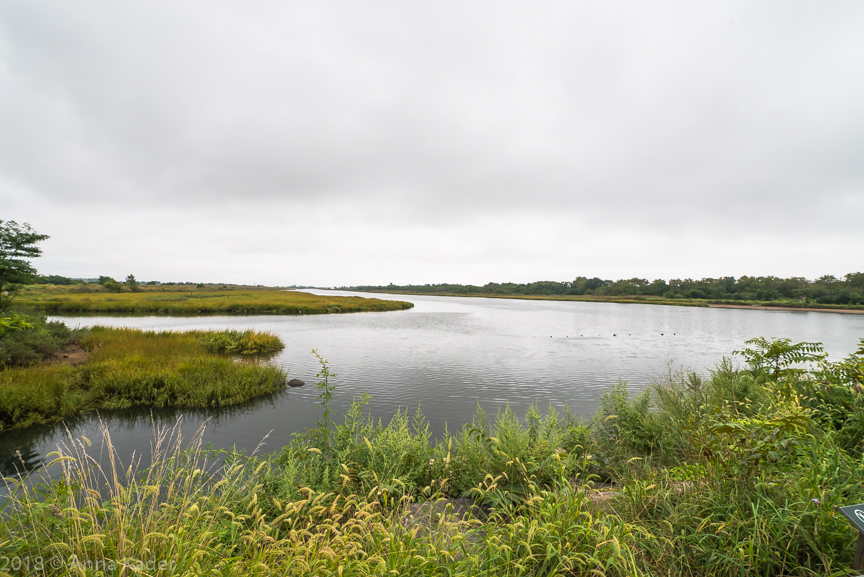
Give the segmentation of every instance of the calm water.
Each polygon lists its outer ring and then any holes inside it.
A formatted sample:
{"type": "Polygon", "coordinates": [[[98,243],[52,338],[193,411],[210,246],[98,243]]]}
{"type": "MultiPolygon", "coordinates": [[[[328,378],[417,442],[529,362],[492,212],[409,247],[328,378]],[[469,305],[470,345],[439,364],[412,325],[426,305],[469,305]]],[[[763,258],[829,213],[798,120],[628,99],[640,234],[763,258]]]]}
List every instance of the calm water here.
{"type": "MultiPolygon", "coordinates": [[[[415,308],[406,311],[336,315],[224,317],[64,317],[69,326],[109,325],[158,330],[253,328],[278,333],[287,346],[275,361],[289,367],[290,377],[303,379],[308,384],[236,408],[218,411],[184,411],[183,430],[190,434],[209,418],[205,440],[220,448],[235,446],[252,451],[269,432],[265,451],[278,449],[296,432],[313,427],[320,413],[315,404],[317,362],[310,352],[314,348],[330,361],[331,369],[338,374],[333,405],[342,412],[356,395],[371,394],[370,413],[388,419],[399,407],[415,411],[419,405],[436,433],[469,422],[478,405],[493,413],[507,402],[521,413],[534,401],[543,409],[550,404],[586,415],[593,413],[603,392],[620,378],[639,390],[672,367],[705,370],[753,336],[778,337],[823,342],[834,359],[851,353],[864,335],[864,315],[675,307],[669,306],[413,296],[396,295],[391,298],[414,302],[415,308]]],[[[0,467],[8,474],[17,450],[26,463],[35,464],[65,436],[62,427],[3,434],[0,440],[0,467]]],[[[121,451],[147,454],[153,437],[149,410],[103,414],[121,451]]],[[[98,424],[93,416],[69,424],[72,434],[98,438],[98,424]]],[[[170,410],[154,415],[158,423],[174,423],[180,413],[170,410]]]]}

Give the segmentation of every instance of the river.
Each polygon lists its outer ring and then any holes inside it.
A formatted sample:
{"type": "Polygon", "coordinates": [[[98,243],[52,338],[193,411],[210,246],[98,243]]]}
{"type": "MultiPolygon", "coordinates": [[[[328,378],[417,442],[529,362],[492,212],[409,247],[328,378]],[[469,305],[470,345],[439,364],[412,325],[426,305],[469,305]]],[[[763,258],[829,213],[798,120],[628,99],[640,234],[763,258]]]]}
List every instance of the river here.
{"type": "MultiPolygon", "coordinates": [[[[251,452],[268,435],[264,452],[279,449],[297,432],[314,426],[321,413],[316,405],[316,360],[310,351],[314,348],[329,361],[337,384],[332,405],[341,414],[354,398],[368,392],[373,398],[367,409],[375,416],[387,419],[399,408],[422,411],[436,434],[470,421],[478,406],[493,414],[507,403],[521,414],[535,401],[541,410],[550,405],[590,417],[605,390],[622,378],[637,392],[669,371],[685,367],[703,372],[754,336],[787,337],[795,341],[821,341],[835,360],[852,352],[864,334],[864,315],[685,307],[631,304],[394,295],[373,295],[413,302],[415,307],[406,311],[304,316],[106,317],[61,317],[70,326],[100,325],[158,330],[215,329],[255,329],[279,334],[287,347],[274,361],[289,368],[290,377],[304,380],[307,384],[227,410],[183,411],[183,432],[188,435],[209,419],[204,439],[217,448],[237,447],[251,452]]],[[[22,460],[29,466],[35,465],[67,435],[60,426],[0,434],[0,467],[6,475],[22,460]]],[[[102,415],[121,454],[148,454],[153,436],[150,410],[108,412],[102,415]]],[[[90,415],[69,423],[71,435],[99,438],[98,416],[90,415]]],[[[154,413],[157,424],[174,423],[180,414],[177,410],[154,413]]],[[[328,294],[369,295],[326,290],[328,294]]]]}

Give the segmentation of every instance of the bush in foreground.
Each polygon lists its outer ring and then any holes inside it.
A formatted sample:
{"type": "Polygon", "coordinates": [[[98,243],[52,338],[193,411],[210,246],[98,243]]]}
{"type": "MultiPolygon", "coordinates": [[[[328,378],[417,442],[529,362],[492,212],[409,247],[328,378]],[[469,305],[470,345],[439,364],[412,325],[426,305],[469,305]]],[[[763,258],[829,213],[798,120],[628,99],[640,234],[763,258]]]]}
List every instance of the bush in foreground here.
{"type": "Polygon", "coordinates": [[[68,344],[75,340],[75,332],[69,329],[61,322],[54,321],[48,322],[43,315],[34,315],[10,313],[4,313],[0,318],[0,368],[14,366],[26,366],[41,362],[51,357],[68,344]]]}

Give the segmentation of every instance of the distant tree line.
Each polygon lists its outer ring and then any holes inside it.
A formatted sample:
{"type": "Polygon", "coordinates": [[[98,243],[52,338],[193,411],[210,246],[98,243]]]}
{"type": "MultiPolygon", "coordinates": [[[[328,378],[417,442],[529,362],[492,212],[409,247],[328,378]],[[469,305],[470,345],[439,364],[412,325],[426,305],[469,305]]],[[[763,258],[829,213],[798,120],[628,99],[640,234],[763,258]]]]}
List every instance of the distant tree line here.
{"type": "Polygon", "coordinates": [[[76,279],[62,276],[58,275],[42,275],[37,278],[35,283],[39,284],[68,285],[73,285],[77,284],[82,281],[76,279]]]}
{"type": "Polygon", "coordinates": [[[538,295],[652,296],[673,299],[691,299],[755,301],[799,300],[821,304],[845,304],[864,305],[864,272],[846,274],[841,280],[829,274],[812,281],[798,276],[785,279],[771,276],[761,277],[744,276],[737,278],[732,277],[693,279],[652,280],[634,278],[614,281],[580,276],[570,282],[541,281],[524,284],[512,283],[489,283],[483,286],[450,284],[367,286],[344,287],[350,289],[364,291],[397,291],[418,293],[480,294],[501,295],[538,295]]]}
{"type": "MultiPolygon", "coordinates": [[[[124,282],[120,282],[108,276],[101,276],[96,279],[89,279],[73,278],[56,275],[41,275],[34,277],[31,282],[26,284],[55,285],[77,285],[83,283],[93,282],[100,285],[110,292],[122,292],[126,290],[138,293],[143,285],[152,286],[194,286],[197,288],[206,288],[205,283],[197,282],[171,282],[149,281],[145,282],[136,280],[135,276],[130,274],[126,278],[124,282]]],[[[229,286],[224,283],[217,287],[218,290],[231,290],[229,286]]]]}

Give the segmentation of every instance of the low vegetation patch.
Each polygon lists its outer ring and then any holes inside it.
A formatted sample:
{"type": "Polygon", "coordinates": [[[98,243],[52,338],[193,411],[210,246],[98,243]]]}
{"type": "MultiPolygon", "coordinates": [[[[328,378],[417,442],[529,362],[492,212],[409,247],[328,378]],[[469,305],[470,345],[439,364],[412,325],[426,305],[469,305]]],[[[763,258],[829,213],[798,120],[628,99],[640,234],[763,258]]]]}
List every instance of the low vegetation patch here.
{"type": "MultiPolygon", "coordinates": [[[[521,420],[507,408],[492,418],[479,411],[473,422],[434,441],[422,414],[399,413],[387,424],[362,416],[368,397],[357,400],[340,423],[331,421],[329,403],[336,389],[324,360],[318,386],[323,413],[318,426],[270,457],[203,450],[200,435],[183,451],[170,432],[158,434],[152,465],[138,470],[118,461],[105,430],[110,459],[95,460],[87,454],[88,438],[71,439],[55,455],[62,480],[34,485],[32,479],[8,479],[11,500],[0,515],[0,555],[30,559],[59,557],[63,567],[116,568],[122,561],[150,574],[439,575],[772,576],[850,575],[856,533],[832,507],[864,501],[864,346],[844,361],[829,363],[818,344],[753,339],[741,352],[746,368],[725,360],[707,374],[673,374],[633,397],[623,382],[605,394],[599,412],[590,421],[533,407],[521,420]],[[445,514],[453,497],[475,505],[468,516],[445,514]],[[596,500],[590,481],[604,480],[612,489],[596,500]],[[421,524],[408,513],[430,511],[421,524]],[[419,501],[433,504],[425,509],[409,506],[419,501]]],[[[33,574],[57,572],[43,563],[33,574]]]]}
{"type": "Polygon", "coordinates": [[[261,332],[253,330],[239,331],[228,330],[224,331],[207,331],[201,333],[201,338],[209,351],[218,353],[248,355],[265,355],[277,352],[283,349],[284,345],[277,335],[267,332],[261,332]]]}
{"type": "Polygon", "coordinates": [[[31,365],[43,361],[58,353],[61,349],[75,340],[75,332],[69,329],[61,322],[47,322],[44,316],[15,313],[1,313],[0,318],[0,367],[31,365]]]}
{"type": "Polygon", "coordinates": [[[36,286],[24,289],[16,301],[17,306],[52,314],[99,313],[155,314],[179,315],[222,314],[257,315],[268,314],[290,315],[344,313],[401,310],[412,308],[412,304],[407,302],[357,297],[322,296],[297,291],[277,290],[216,290],[191,286],[178,290],[160,290],[150,287],[133,292],[106,292],[103,286],[96,284],[67,287],[49,287],[36,286]]]}
{"type": "Polygon", "coordinates": [[[265,363],[238,362],[232,354],[255,355],[273,352],[283,347],[277,336],[268,333],[225,331],[154,332],[96,327],[77,336],[78,344],[90,353],[86,363],[76,366],[45,364],[3,368],[0,372],[0,431],[56,422],[90,410],[127,408],[137,406],[168,407],[212,407],[232,405],[275,391],[284,386],[287,376],[283,370],[265,363]]]}

